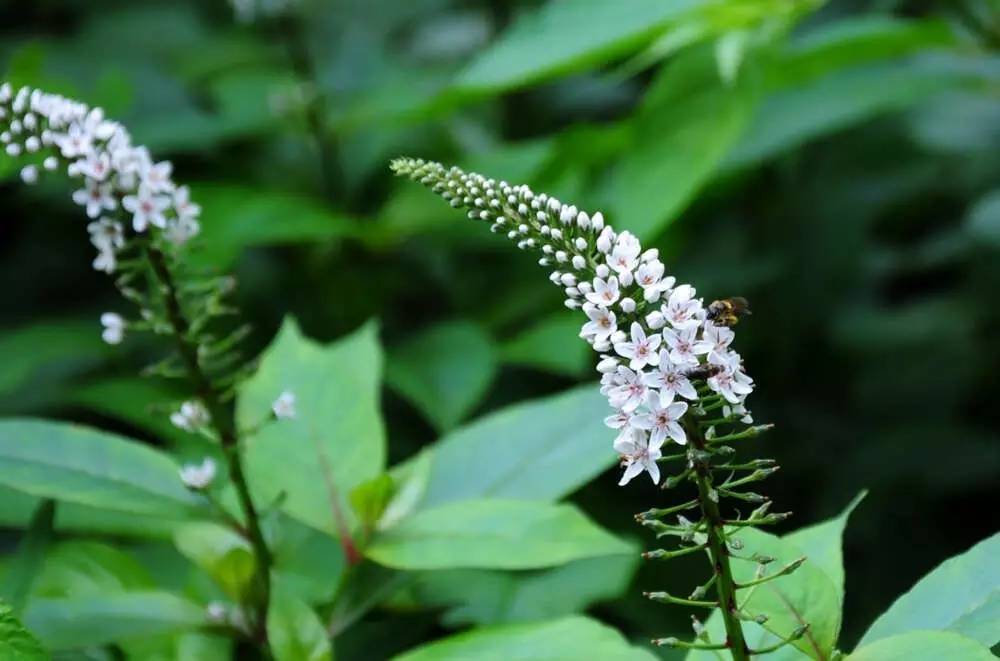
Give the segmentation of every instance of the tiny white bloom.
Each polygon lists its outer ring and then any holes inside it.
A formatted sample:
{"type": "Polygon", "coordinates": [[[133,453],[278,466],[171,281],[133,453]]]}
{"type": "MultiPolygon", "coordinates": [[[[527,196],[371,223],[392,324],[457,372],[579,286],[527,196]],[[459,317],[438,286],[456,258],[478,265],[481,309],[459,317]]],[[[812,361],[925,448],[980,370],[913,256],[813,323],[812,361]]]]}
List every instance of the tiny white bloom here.
{"type": "Polygon", "coordinates": [[[182,482],[186,487],[192,490],[204,490],[210,486],[216,475],[216,465],[213,459],[206,456],[200,464],[186,464],[179,471],[179,475],[182,482]]]}
{"type": "Polygon", "coordinates": [[[631,326],[631,341],[614,343],[614,349],[619,355],[630,359],[630,367],[634,370],[640,370],[647,365],[656,365],[659,361],[659,355],[657,351],[662,338],[658,333],[648,337],[639,322],[633,322],[631,326]]]}
{"type": "Polygon", "coordinates": [[[612,387],[608,388],[606,393],[612,406],[629,412],[633,411],[646,399],[648,388],[642,379],[642,373],[634,371],[624,366],[619,366],[614,375],[612,387]]]}
{"type": "Polygon", "coordinates": [[[194,399],[183,403],[178,411],[170,415],[170,422],[179,428],[189,432],[194,432],[208,424],[210,420],[210,416],[207,410],[202,403],[194,399]]]}
{"type": "Polygon", "coordinates": [[[670,360],[670,352],[666,349],[660,349],[659,369],[650,373],[645,374],[643,378],[644,383],[660,391],[660,400],[663,405],[670,404],[676,394],[692,401],[698,399],[697,392],[684,372],[670,360]]]}
{"type": "Polygon", "coordinates": [[[155,191],[142,183],[135,195],[128,195],[123,198],[122,204],[125,209],[133,214],[133,227],[136,232],[143,232],[149,224],[161,228],[165,227],[167,222],[164,212],[170,205],[170,198],[155,194],[155,191]]]}
{"type": "Polygon", "coordinates": [[[278,398],[272,403],[272,410],[276,418],[281,419],[291,419],[296,417],[296,397],[292,391],[286,390],[280,394],[278,398]]]}
{"type": "Polygon", "coordinates": [[[660,451],[661,444],[657,444],[648,439],[644,431],[633,428],[626,428],[620,436],[614,441],[614,449],[619,453],[625,471],[618,485],[623,486],[635,477],[644,471],[648,472],[654,484],[659,484],[660,472],[656,462],[662,455],[660,451]]]}
{"type": "Polygon", "coordinates": [[[591,338],[596,342],[602,342],[607,340],[617,329],[617,323],[615,314],[611,311],[597,306],[587,306],[584,310],[590,320],[583,327],[580,334],[585,337],[591,338]]]}
{"type": "Polygon", "coordinates": [[[699,362],[695,351],[697,328],[693,327],[681,330],[663,329],[662,335],[666,343],[670,348],[670,359],[673,364],[680,366],[697,366],[699,362]]]}
{"type": "Polygon", "coordinates": [[[122,342],[126,325],[124,318],[119,314],[111,312],[101,314],[100,321],[103,327],[102,338],[107,344],[116,345],[122,342]]]}
{"type": "Polygon", "coordinates": [[[97,218],[104,210],[113,210],[117,208],[117,203],[113,195],[111,186],[88,178],[85,182],[85,187],[72,193],[72,198],[75,203],[85,207],[87,215],[92,218],[97,218]]]}
{"type": "Polygon", "coordinates": [[[730,404],[741,404],[744,397],[753,391],[753,383],[752,379],[736,367],[732,365],[727,365],[707,380],[708,387],[723,396],[730,404]]]}
{"type": "Polygon", "coordinates": [[[664,404],[658,396],[651,393],[646,403],[649,410],[647,414],[636,416],[632,422],[633,426],[650,432],[650,444],[659,443],[660,445],[669,437],[682,446],[687,443],[686,433],[679,422],[688,409],[688,404],[683,402],[675,402],[664,404]]]}
{"type": "Polygon", "coordinates": [[[607,307],[613,304],[618,300],[620,295],[619,288],[619,282],[617,276],[612,276],[606,280],[600,277],[594,279],[593,284],[593,291],[586,294],[587,300],[594,304],[607,307]]]}

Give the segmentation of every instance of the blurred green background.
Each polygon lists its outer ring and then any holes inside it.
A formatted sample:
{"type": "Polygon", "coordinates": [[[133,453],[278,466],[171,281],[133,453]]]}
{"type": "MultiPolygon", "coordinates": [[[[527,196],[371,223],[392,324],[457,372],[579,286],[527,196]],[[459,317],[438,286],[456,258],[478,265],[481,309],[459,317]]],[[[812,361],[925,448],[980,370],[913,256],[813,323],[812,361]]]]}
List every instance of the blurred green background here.
{"type": "MultiPolygon", "coordinates": [[[[871,620],[928,569],[998,529],[1000,304],[1000,5],[992,0],[939,2],[838,0],[488,2],[480,0],[378,0],[293,3],[289,10],[241,21],[225,1],[158,2],[42,0],[0,5],[0,69],[9,80],[77,96],[122,120],[159,158],[168,158],[204,208],[199,264],[239,276],[238,302],[254,327],[253,348],[264,347],[287,313],[298,318],[307,335],[329,341],[376,317],[389,355],[384,403],[392,463],[412,455],[442,432],[510,403],[558,392],[594,379],[587,346],[574,338],[580,324],[534,262],[416,185],[391,180],[388,158],[405,153],[462,164],[596,210],[659,250],[670,271],[708,298],[746,295],[755,314],[740,327],[739,348],[759,386],[751,401],[756,418],[778,426],[756,446],[784,466],[766,491],[795,515],[786,530],[831,516],[863,488],[871,490],[846,532],[847,591],[843,648],[849,648],[871,620]]],[[[0,358],[0,414],[42,414],[119,429],[157,443],[168,442],[115,408],[115,393],[155,350],[140,341],[114,353],[101,344],[98,315],[120,306],[106,277],[91,270],[83,215],[70,203],[64,180],[23,188],[7,156],[0,156],[0,358]]],[[[591,610],[635,639],[684,632],[685,609],[650,605],[639,592],[685,584],[681,564],[643,568],[619,598],[591,610]]],[[[573,497],[603,525],[649,544],[630,516],[661,496],[649,485],[621,490],[609,471],[573,497]]],[[[432,617],[422,614],[395,621],[399,648],[443,633],[432,617]]],[[[14,526],[21,515],[0,503],[2,525],[14,526]]]]}

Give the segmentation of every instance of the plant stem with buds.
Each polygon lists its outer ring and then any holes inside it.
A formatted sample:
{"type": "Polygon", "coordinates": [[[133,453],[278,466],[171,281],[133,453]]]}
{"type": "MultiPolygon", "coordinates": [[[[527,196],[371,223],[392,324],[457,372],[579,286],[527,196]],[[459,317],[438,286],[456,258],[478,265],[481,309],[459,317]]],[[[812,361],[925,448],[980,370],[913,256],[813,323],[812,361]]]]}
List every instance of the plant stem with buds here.
{"type": "MultiPolygon", "coordinates": [[[[735,661],[744,661],[749,659],[748,649],[737,613],[736,588],[730,565],[729,552],[723,522],[716,497],[712,498],[712,474],[707,461],[696,461],[694,475],[698,491],[698,497],[705,522],[709,555],[716,578],[716,588],[720,611],[722,615],[727,636],[726,645],[735,661]]],[[[697,424],[688,424],[686,431],[692,447],[701,452],[705,452],[706,446],[705,439],[697,424]]]]}
{"type": "Polygon", "coordinates": [[[239,452],[239,438],[231,410],[225,405],[219,392],[201,366],[197,345],[189,338],[190,324],[182,309],[175,281],[163,252],[151,245],[145,248],[145,252],[156,278],[162,287],[167,320],[171,326],[179,354],[199,398],[210,414],[210,423],[220,440],[226,459],[230,478],[235,487],[245,521],[247,535],[253,548],[256,564],[257,627],[259,636],[263,634],[270,591],[270,570],[272,559],[260,523],[260,517],[252,499],[239,452]]]}

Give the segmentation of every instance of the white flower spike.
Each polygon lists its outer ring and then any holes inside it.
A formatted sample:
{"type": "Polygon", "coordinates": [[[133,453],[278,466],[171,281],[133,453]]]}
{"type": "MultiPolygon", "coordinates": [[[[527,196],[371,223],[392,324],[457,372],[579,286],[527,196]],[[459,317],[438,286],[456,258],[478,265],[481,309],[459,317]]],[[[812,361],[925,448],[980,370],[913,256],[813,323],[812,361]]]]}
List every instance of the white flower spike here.
{"type": "Polygon", "coordinates": [[[579,334],[602,356],[596,367],[601,376],[601,390],[615,411],[605,422],[620,433],[613,446],[621,456],[625,470],[622,485],[644,471],[658,483],[660,448],[668,439],[682,445],[687,442],[686,417],[711,395],[716,409],[721,405],[727,418],[737,416],[752,421],[744,401],[753,389],[753,380],[743,371],[742,357],[731,348],[734,332],[710,316],[693,288],[668,275],[656,249],[644,251],[637,237],[626,231],[616,233],[599,212],[592,214],[544,195],[535,194],[528,186],[514,185],[418,159],[403,159],[392,162],[393,170],[432,189],[456,207],[467,207],[470,218],[511,229],[507,236],[523,248],[540,247],[546,264],[553,254],[558,263],[573,267],[572,274],[557,271],[549,278],[565,292],[567,308],[581,308],[587,317],[579,334]]]}

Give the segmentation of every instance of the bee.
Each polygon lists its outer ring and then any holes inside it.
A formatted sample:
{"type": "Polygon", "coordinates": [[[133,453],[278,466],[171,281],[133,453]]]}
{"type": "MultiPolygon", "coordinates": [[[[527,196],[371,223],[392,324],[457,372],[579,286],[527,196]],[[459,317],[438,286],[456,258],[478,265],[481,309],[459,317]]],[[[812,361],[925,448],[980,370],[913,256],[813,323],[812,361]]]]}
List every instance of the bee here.
{"type": "Polygon", "coordinates": [[[736,325],[739,321],[740,317],[752,314],[747,299],[740,297],[733,297],[715,301],[708,306],[706,314],[706,318],[711,321],[717,326],[726,326],[731,327],[736,325]]]}
{"type": "Polygon", "coordinates": [[[706,380],[714,376],[723,370],[721,366],[708,363],[689,369],[683,375],[692,380],[706,380]]]}

